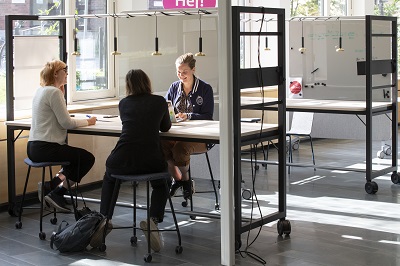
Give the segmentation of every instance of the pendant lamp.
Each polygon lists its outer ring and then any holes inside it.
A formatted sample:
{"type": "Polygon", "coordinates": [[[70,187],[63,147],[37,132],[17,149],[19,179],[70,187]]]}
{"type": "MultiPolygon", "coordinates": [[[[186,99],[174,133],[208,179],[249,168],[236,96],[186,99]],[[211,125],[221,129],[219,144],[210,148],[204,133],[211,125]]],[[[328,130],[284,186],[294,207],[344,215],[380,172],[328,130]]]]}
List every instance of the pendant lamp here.
{"type": "Polygon", "coordinates": [[[121,53],[117,51],[118,45],[118,43],[116,33],[116,29],[117,31],[116,26],[117,21],[116,19],[117,17],[115,13],[115,0],[113,3],[113,10],[114,14],[113,16],[114,32],[114,49],[112,53],[110,54],[113,55],[121,55],[121,53]]]}
{"type": "Polygon", "coordinates": [[[199,12],[199,24],[200,28],[198,29],[200,29],[199,33],[200,31],[199,40],[199,52],[194,55],[196,56],[205,56],[205,53],[203,53],[202,48],[202,30],[201,26],[202,26],[201,14],[199,12]]]}
{"type": "Polygon", "coordinates": [[[341,26],[341,22],[339,19],[339,45],[336,49],[336,52],[343,52],[344,50],[342,46],[342,39],[341,26]]]}
{"type": "Polygon", "coordinates": [[[74,28],[73,33],[74,47],[74,51],[70,54],[75,56],[79,56],[81,55],[79,51],[78,50],[78,45],[77,30],[75,29],[74,28]]]}
{"type": "Polygon", "coordinates": [[[154,56],[158,56],[163,54],[159,52],[158,34],[157,29],[158,31],[158,23],[157,16],[155,13],[155,51],[150,55],[154,56]]]}
{"type": "Polygon", "coordinates": [[[301,28],[302,34],[301,41],[302,45],[301,43],[301,48],[299,48],[299,51],[302,53],[304,53],[306,50],[304,43],[304,27],[303,23],[305,22],[301,21],[302,23],[301,28]]]}

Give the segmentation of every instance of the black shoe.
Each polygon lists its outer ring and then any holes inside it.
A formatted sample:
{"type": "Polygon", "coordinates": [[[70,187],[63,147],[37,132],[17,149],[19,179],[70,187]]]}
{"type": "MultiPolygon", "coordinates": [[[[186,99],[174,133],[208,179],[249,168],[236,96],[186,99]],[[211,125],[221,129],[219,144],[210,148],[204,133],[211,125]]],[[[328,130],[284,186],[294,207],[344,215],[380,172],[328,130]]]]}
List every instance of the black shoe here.
{"type": "MultiPolygon", "coordinates": [[[[45,196],[51,192],[51,188],[50,183],[49,181],[45,181],[44,184],[44,196],[45,196]]],[[[38,185],[38,196],[40,203],[42,200],[42,182],[39,182],[38,185]]]]}
{"type": "Polygon", "coordinates": [[[181,181],[183,184],[183,197],[186,199],[191,198],[189,197],[195,193],[195,191],[194,180],[189,181],[189,180],[187,181],[181,181]]]}
{"type": "Polygon", "coordinates": [[[181,181],[176,181],[174,180],[172,185],[170,189],[170,196],[173,197],[174,197],[179,189],[183,186],[183,182],[181,181]]]}
{"type": "Polygon", "coordinates": [[[70,212],[71,210],[65,206],[65,201],[63,196],[56,193],[53,192],[55,191],[51,191],[49,194],[44,197],[46,203],[52,207],[55,208],[60,211],[66,212],[70,212]]]}

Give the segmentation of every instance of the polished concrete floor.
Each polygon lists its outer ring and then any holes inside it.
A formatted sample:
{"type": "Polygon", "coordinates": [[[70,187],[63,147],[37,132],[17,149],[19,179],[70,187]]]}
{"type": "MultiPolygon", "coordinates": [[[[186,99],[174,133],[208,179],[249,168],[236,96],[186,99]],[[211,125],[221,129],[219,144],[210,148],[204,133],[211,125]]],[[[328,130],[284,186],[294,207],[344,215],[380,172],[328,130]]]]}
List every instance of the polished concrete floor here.
{"type": "MultiPolygon", "coordinates": [[[[311,265],[400,265],[400,185],[393,184],[389,173],[374,179],[380,188],[374,195],[365,193],[365,173],[357,172],[328,170],[299,167],[292,167],[287,179],[287,218],[292,226],[290,235],[279,236],[276,227],[276,221],[241,235],[242,245],[235,257],[235,265],[278,265],[300,266],[311,265]]],[[[38,239],[39,223],[38,210],[24,210],[22,229],[15,229],[16,217],[12,217],[6,212],[0,214],[0,265],[145,265],[143,258],[147,251],[146,241],[142,232],[138,231],[138,242],[135,246],[130,244],[131,229],[114,229],[106,239],[107,248],[105,252],[101,252],[97,249],[89,249],[83,252],[63,254],[49,247],[50,234],[59,226],[49,223],[49,217],[44,217],[44,229],[48,237],[45,241],[38,239]]],[[[162,233],[164,245],[161,251],[153,254],[152,265],[220,265],[220,220],[200,217],[193,219],[186,215],[177,214],[182,237],[183,254],[175,254],[175,248],[178,243],[175,231],[162,233]]],[[[267,169],[261,167],[252,180],[250,163],[242,163],[244,188],[252,188],[253,179],[256,193],[252,200],[242,200],[244,217],[258,217],[277,211],[278,197],[277,166],[269,165],[267,169]]],[[[316,161],[318,166],[323,165],[357,168],[365,167],[365,149],[362,141],[339,140],[326,140],[320,139],[314,141],[316,161]]],[[[214,196],[208,193],[196,193],[194,198],[195,210],[204,212],[217,213],[214,209],[214,196]]],[[[113,222],[114,226],[128,226],[132,220],[132,208],[117,207],[113,222]]],[[[293,158],[294,162],[311,163],[310,142],[301,142],[298,150],[294,151],[293,158]]],[[[131,202],[131,184],[124,183],[118,201],[131,202]]],[[[209,180],[195,179],[197,191],[211,188],[211,184],[209,180]]],[[[374,159],[374,169],[391,164],[391,156],[383,159],[374,159]]],[[[84,193],[86,198],[99,198],[100,189],[84,193]]],[[[174,197],[175,209],[182,210],[188,209],[181,206],[181,197],[174,197]]],[[[62,220],[73,221],[72,215],[58,214],[58,224],[62,220]]],[[[172,225],[171,214],[167,213],[165,220],[161,225],[167,227],[172,225]]],[[[100,206],[94,202],[86,202],[91,209],[98,210],[100,206]]],[[[140,202],[144,203],[143,185],[139,186],[140,202]]],[[[276,160],[276,151],[272,148],[269,155],[271,160],[276,160]]],[[[377,142],[374,146],[374,155],[382,144],[377,142]]],[[[144,214],[142,210],[138,216],[143,220],[144,214]]]]}

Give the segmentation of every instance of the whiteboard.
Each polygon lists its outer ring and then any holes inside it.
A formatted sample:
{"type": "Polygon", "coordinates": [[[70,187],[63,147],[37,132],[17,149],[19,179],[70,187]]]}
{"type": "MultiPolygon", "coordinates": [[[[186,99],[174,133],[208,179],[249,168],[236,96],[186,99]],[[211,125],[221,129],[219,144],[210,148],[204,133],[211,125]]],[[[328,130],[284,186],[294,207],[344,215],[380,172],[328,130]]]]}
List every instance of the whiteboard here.
{"type": "MultiPolygon", "coordinates": [[[[366,100],[365,75],[357,75],[357,62],[365,61],[366,52],[365,39],[365,20],[361,20],[332,19],[323,21],[317,20],[289,21],[289,77],[303,77],[304,98],[329,99],[358,100],[366,100]],[[342,36],[342,42],[343,52],[337,52],[336,50],[339,46],[339,36],[342,36]],[[299,50],[302,44],[302,36],[304,36],[304,45],[306,50],[303,54],[299,50]]],[[[383,37],[373,37],[372,44],[372,60],[391,59],[391,38],[383,37]]],[[[387,21],[374,21],[372,27],[372,33],[390,33],[391,27],[391,22],[387,21]]],[[[387,85],[391,83],[391,75],[373,75],[373,86],[382,85],[387,85]]],[[[391,100],[384,98],[382,89],[373,91],[373,101],[391,100]]]]}

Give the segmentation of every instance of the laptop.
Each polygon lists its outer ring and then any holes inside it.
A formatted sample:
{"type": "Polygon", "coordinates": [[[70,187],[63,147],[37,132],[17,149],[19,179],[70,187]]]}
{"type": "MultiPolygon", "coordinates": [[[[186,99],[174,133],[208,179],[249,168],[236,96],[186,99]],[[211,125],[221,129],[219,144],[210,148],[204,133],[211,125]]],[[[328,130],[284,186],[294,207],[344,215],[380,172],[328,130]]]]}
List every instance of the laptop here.
{"type": "Polygon", "coordinates": [[[167,100],[168,108],[170,119],[172,123],[177,123],[183,121],[182,119],[178,118],[175,117],[174,107],[173,106],[171,101],[169,100],[167,100]]]}

